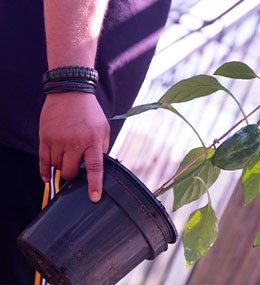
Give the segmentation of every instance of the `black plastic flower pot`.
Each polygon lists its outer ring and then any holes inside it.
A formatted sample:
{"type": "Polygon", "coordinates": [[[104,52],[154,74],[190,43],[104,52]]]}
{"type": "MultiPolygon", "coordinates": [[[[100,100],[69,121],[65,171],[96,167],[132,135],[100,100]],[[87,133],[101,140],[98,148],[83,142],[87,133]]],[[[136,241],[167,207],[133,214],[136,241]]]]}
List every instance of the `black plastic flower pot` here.
{"type": "Polygon", "coordinates": [[[93,204],[89,199],[87,193],[87,183],[85,169],[81,171],[77,178],[66,183],[55,197],[49,203],[38,216],[23,232],[18,239],[18,244],[26,257],[48,282],[57,285],[65,284],[77,285],[96,284],[100,285],[107,284],[111,285],[116,283],[145,259],[153,259],[168,248],[168,243],[175,243],[177,236],[175,228],[169,216],[162,205],[145,186],[132,173],[116,160],[105,155],[104,162],[104,174],[103,193],[101,201],[93,204]]]}

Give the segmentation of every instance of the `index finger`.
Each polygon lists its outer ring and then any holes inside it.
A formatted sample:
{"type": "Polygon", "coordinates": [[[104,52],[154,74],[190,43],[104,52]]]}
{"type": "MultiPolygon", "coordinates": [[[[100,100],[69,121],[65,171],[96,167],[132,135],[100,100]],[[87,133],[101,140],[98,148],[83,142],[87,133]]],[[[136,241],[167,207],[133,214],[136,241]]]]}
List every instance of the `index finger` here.
{"type": "Polygon", "coordinates": [[[91,201],[93,202],[97,202],[101,199],[103,182],[103,154],[102,147],[93,146],[86,149],[84,153],[84,159],[86,166],[87,173],[88,187],[89,196],[91,201]]]}

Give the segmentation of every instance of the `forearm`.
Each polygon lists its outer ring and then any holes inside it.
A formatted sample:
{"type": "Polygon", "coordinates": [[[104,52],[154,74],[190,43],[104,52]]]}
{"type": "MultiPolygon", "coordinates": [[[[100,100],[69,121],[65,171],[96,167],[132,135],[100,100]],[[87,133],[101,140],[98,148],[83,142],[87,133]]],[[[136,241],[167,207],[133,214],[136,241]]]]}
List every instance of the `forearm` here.
{"type": "Polygon", "coordinates": [[[48,64],[50,69],[61,66],[75,65],[91,67],[94,67],[97,45],[98,39],[106,9],[109,0],[44,0],[45,27],[46,31],[48,64]]]}

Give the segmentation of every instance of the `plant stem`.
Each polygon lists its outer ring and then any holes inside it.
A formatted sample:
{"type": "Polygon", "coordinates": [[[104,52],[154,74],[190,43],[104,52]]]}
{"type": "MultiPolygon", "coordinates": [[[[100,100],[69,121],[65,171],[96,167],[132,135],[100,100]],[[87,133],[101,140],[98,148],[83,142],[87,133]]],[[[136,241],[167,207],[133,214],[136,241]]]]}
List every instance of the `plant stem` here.
{"type": "Polygon", "coordinates": [[[246,116],[242,107],[240,103],[232,93],[227,89],[226,90],[226,91],[233,99],[237,104],[240,110],[244,117],[245,122],[246,120],[247,125],[249,124],[246,116]]]}
{"type": "MultiPolygon", "coordinates": [[[[184,176],[179,179],[175,179],[172,183],[168,184],[167,186],[162,189],[161,190],[159,194],[161,195],[165,192],[169,190],[174,187],[180,183],[184,180],[187,179],[188,176],[193,175],[191,174],[198,170],[203,166],[206,161],[206,160],[204,161],[184,176]]],[[[153,193],[157,196],[155,192],[153,193]]]]}
{"type": "Polygon", "coordinates": [[[191,166],[201,157],[207,153],[209,149],[214,145],[212,143],[212,145],[206,148],[200,153],[195,157],[181,169],[173,176],[169,179],[161,186],[157,189],[154,193],[155,196],[159,196],[164,189],[164,187],[172,181],[176,179],[179,176],[191,166]]]}
{"type": "Polygon", "coordinates": [[[204,181],[200,178],[202,177],[195,176],[194,179],[198,179],[204,187],[205,189],[206,195],[207,193],[208,201],[208,207],[209,209],[212,208],[212,204],[209,191],[208,192],[208,188],[204,181]]]}
{"type": "Polygon", "coordinates": [[[213,143],[208,147],[207,147],[200,153],[195,157],[181,169],[170,178],[157,189],[155,190],[153,194],[156,196],[158,196],[163,193],[166,192],[165,188],[169,189],[167,185],[172,181],[173,181],[191,166],[201,157],[207,153],[209,149],[210,149],[214,146],[216,141],[219,142],[225,137],[234,129],[241,123],[246,120],[250,116],[258,110],[260,109],[260,105],[259,105],[254,109],[253,109],[250,113],[240,120],[230,128],[230,129],[217,139],[215,139],[213,143]]]}
{"type": "Polygon", "coordinates": [[[181,114],[170,104],[162,104],[161,107],[162,108],[170,111],[177,115],[183,120],[184,120],[184,122],[188,124],[194,132],[200,141],[204,149],[206,148],[206,147],[202,139],[199,134],[190,122],[181,114]]]}
{"type": "MultiPolygon", "coordinates": [[[[244,121],[259,109],[260,109],[260,105],[259,105],[254,109],[250,112],[250,113],[240,120],[235,124],[226,132],[218,139],[214,141],[219,141],[223,139],[225,137],[234,129],[241,123],[244,121]]],[[[211,145],[214,146],[214,143],[211,145]]]]}

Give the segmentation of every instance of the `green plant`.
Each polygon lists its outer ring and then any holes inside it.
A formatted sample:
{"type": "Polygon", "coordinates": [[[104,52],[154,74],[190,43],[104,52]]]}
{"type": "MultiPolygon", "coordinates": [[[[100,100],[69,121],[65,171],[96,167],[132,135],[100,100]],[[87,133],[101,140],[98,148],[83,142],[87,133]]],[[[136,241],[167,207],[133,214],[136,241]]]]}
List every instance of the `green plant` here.
{"type": "MultiPolygon", "coordinates": [[[[246,116],[239,102],[233,94],[216,79],[216,76],[222,76],[234,79],[254,79],[259,77],[247,64],[236,61],[225,63],[214,72],[213,76],[207,75],[198,75],[182,80],[170,87],[162,97],[156,102],[146,104],[133,107],[125,114],[119,115],[111,119],[124,119],[128,117],[142,113],[149,110],[164,109],[170,111],[184,120],[192,129],[200,141],[202,146],[190,150],[181,163],[177,171],[173,176],[153,193],[156,197],[173,188],[174,198],[173,212],[177,210],[181,207],[200,198],[205,192],[208,197],[208,203],[207,205],[192,212],[187,222],[183,236],[183,241],[187,266],[191,265],[208,252],[216,240],[218,233],[218,221],[211,203],[210,195],[208,190],[217,180],[222,169],[243,169],[242,176],[243,191],[245,199],[245,205],[251,203],[260,193],[260,122],[249,125],[248,118],[260,109],[260,104],[246,116]],[[201,97],[209,95],[217,91],[223,91],[233,98],[242,113],[243,118],[233,126],[224,134],[213,142],[209,147],[206,147],[199,133],[186,117],[179,113],[173,104],[177,103],[186,102],[201,97]],[[245,121],[247,126],[242,128],[225,141],[216,149],[216,145],[235,129],[238,125],[245,121]]],[[[260,233],[258,233],[254,243],[254,247],[260,244],[260,233]]]]}

